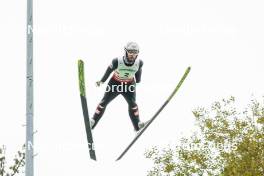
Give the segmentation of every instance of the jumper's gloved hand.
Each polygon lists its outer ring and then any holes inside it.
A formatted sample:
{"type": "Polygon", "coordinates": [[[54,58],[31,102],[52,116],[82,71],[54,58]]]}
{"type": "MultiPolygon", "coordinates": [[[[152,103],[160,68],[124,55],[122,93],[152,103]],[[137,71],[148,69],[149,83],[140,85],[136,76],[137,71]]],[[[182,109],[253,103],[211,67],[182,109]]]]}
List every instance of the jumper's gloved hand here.
{"type": "Polygon", "coordinates": [[[104,83],[101,81],[97,81],[96,84],[97,87],[99,87],[104,83]]]}

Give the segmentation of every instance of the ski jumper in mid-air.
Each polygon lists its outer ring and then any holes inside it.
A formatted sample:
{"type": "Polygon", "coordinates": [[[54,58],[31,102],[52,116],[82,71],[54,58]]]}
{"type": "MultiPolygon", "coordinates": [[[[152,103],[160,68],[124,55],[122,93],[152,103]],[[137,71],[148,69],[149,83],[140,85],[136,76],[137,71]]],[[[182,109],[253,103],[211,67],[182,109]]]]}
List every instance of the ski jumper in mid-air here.
{"type": "Polygon", "coordinates": [[[139,47],[137,43],[133,42],[128,42],[124,48],[125,52],[124,56],[119,57],[112,60],[112,62],[107,69],[101,80],[96,82],[96,85],[99,86],[105,82],[113,71],[114,73],[109,81],[104,95],[102,99],[97,107],[95,112],[91,120],[91,126],[93,130],[98,122],[102,117],[107,106],[110,102],[120,94],[124,97],[128,104],[128,112],[133,125],[135,131],[138,131],[144,127],[145,123],[140,121],[139,114],[138,106],[136,102],[136,83],[139,83],[141,81],[141,77],[143,62],[142,60],[138,59],[139,47]]]}

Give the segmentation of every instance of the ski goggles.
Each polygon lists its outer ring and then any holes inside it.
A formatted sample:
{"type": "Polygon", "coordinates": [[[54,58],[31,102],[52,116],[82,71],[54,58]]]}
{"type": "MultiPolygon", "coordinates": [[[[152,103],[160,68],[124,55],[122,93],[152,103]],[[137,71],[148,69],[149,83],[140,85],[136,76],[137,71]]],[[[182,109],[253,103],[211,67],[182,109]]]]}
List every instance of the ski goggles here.
{"type": "Polygon", "coordinates": [[[127,53],[132,54],[138,54],[140,52],[137,50],[127,50],[126,49],[127,53]]]}

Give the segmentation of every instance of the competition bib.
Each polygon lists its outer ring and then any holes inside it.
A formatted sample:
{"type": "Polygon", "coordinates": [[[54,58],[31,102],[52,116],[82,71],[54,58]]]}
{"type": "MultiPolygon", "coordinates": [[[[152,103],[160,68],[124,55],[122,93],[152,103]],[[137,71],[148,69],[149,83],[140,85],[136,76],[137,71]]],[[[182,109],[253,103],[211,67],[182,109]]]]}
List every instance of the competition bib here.
{"type": "Polygon", "coordinates": [[[115,75],[118,79],[123,80],[130,80],[134,78],[136,72],[138,71],[139,67],[139,59],[136,59],[133,65],[129,66],[126,66],[124,62],[123,57],[119,57],[118,60],[118,66],[116,70],[115,71],[115,75]]]}

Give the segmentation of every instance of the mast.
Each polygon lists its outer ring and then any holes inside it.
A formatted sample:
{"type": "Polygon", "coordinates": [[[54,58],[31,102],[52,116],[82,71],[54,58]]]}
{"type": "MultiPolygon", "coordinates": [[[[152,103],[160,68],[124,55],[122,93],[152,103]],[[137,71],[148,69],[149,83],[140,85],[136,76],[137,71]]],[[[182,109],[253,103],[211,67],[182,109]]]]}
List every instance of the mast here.
{"type": "Polygon", "coordinates": [[[25,175],[28,176],[33,176],[34,174],[34,167],[33,157],[34,153],[33,148],[33,100],[33,0],[27,0],[27,35],[26,33],[27,39],[27,52],[26,57],[27,61],[26,76],[26,144],[26,166],[25,175]]]}

